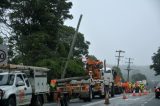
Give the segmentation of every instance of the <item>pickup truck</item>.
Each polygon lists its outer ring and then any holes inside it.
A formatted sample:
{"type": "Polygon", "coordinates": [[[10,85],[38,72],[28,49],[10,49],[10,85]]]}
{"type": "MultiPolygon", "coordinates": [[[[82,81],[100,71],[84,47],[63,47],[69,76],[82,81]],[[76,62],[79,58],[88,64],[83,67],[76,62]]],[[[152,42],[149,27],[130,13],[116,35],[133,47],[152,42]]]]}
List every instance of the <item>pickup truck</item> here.
{"type": "Polygon", "coordinates": [[[47,83],[47,71],[49,71],[49,69],[40,67],[27,66],[19,65],[13,65],[9,64],[11,65],[6,65],[0,66],[0,106],[19,106],[23,105],[38,106],[42,106],[43,104],[46,100],[47,95],[49,92],[49,87],[47,83]]]}

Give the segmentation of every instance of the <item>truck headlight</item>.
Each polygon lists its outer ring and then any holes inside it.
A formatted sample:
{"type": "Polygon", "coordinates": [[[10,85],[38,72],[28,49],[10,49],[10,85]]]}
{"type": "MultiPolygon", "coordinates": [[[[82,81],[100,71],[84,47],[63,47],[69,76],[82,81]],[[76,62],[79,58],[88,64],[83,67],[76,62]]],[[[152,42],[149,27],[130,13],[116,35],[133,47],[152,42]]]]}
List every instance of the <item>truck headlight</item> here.
{"type": "Polygon", "coordinates": [[[0,89],[0,99],[2,99],[3,95],[4,97],[5,91],[0,89]]]}

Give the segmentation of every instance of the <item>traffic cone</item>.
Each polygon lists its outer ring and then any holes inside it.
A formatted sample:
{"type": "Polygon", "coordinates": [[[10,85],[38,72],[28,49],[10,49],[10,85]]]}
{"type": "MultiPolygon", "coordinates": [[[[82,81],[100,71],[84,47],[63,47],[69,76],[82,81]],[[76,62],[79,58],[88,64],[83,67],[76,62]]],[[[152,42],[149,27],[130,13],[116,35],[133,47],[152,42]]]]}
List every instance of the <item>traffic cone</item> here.
{"type": "Polygon", "coordinates": [[[135,90],[133,90],[132,96],[136,96],[135,90]]]}
{"type": "Polygon", "coordinates": [[[138,96],[142,96],[141,90],[139,90],[139,92],[138,96]]]}
{"type": "Polygon", "coordinates": [[[148,93],[146,89],[144,89],[144,95],[147,95],[148,93]]]}
{"type": "Polygon", "coordinates": [[[123,95],[123,99],[128,99],[124,90],[123,95]]]}
{"type": "Polygon", "coordinates": [[[107,91],[105,98],[105,103],[103,104],[109,104],[109,95],[107,91]]]}
{"type": "Polygon", "coordinates": [[[150,89],[149,92],[150,94],[152,91],[152,89],[150,89]]]}

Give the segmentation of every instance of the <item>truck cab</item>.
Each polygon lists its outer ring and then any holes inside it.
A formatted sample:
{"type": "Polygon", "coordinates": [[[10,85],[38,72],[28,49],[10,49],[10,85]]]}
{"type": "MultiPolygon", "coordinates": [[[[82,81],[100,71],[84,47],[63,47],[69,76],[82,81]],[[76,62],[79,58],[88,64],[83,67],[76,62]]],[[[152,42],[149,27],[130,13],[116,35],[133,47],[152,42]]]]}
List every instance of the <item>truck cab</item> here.
{"type": "Polygon", "coordinates": [[[3,106],[5,103],[5,106],[9,106],[12,105],[10,106],[23,105],[30,104],[32,96],[32,89],[29,81],[26,74],[25,73],[17,72],[10,72],[12,73],[6,72],[2,72],[4,73],[0,73],[0,95],[1,101],[0,103],[3,103],[3,106]]]}
{"type": "Polygon", "coordinates": [[[29,66],[19,65],[7,64],[9,65],[4,65],[0,66],[0,106],[20,106],[25,105],[38,106],[42,106],[43,104],[43,103],[47,102],[47,96],[49,92],[49,87],[47,81],[47,73],[49,70],[49,69],[41,67],[29,66]]]}
{"type": "Polygon", "coordinates": [[[102,71],[104,79],[105,85],[109,85],[110,83],[114,82],[113,77],[113,73],[111,68],[107,67],[105,67],[107,68],[102,70],[102,71]]]}
{"type": "Polygon", "coordinates": [[[113,74],[113,70],[111,68],[107,67],[104,69],[104,68],[101,70],[103,79],[104,79],[104,83],[105,87],[108,87],[105,89],[108,89],[111,97],[115,96],[114,95],[114,83],[113,74]]]}

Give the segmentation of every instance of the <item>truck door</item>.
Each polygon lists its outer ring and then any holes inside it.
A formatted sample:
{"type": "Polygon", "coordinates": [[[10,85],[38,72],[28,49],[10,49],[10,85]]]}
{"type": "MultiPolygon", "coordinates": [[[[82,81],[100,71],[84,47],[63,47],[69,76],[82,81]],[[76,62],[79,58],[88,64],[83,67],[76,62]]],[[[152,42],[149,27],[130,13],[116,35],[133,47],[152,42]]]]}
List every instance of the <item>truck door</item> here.
{"type": "Polygon", "coordinates": [[[17,74],[16,79],[16,100],[18,105],[24,105],[25,103],[25,99],[24,101],[25,97],[25,83],[21,74],[17,74]]]}
{"type": "Polygon", "coordinates": [[[24,79],[25,83],[25,86],[27,87],[24,88],[25,92],[25,98],[26,104],[30,104],[32,96],[32,90],[31,85],[28,79],[26,74],[23,74],[24,79]]]}

